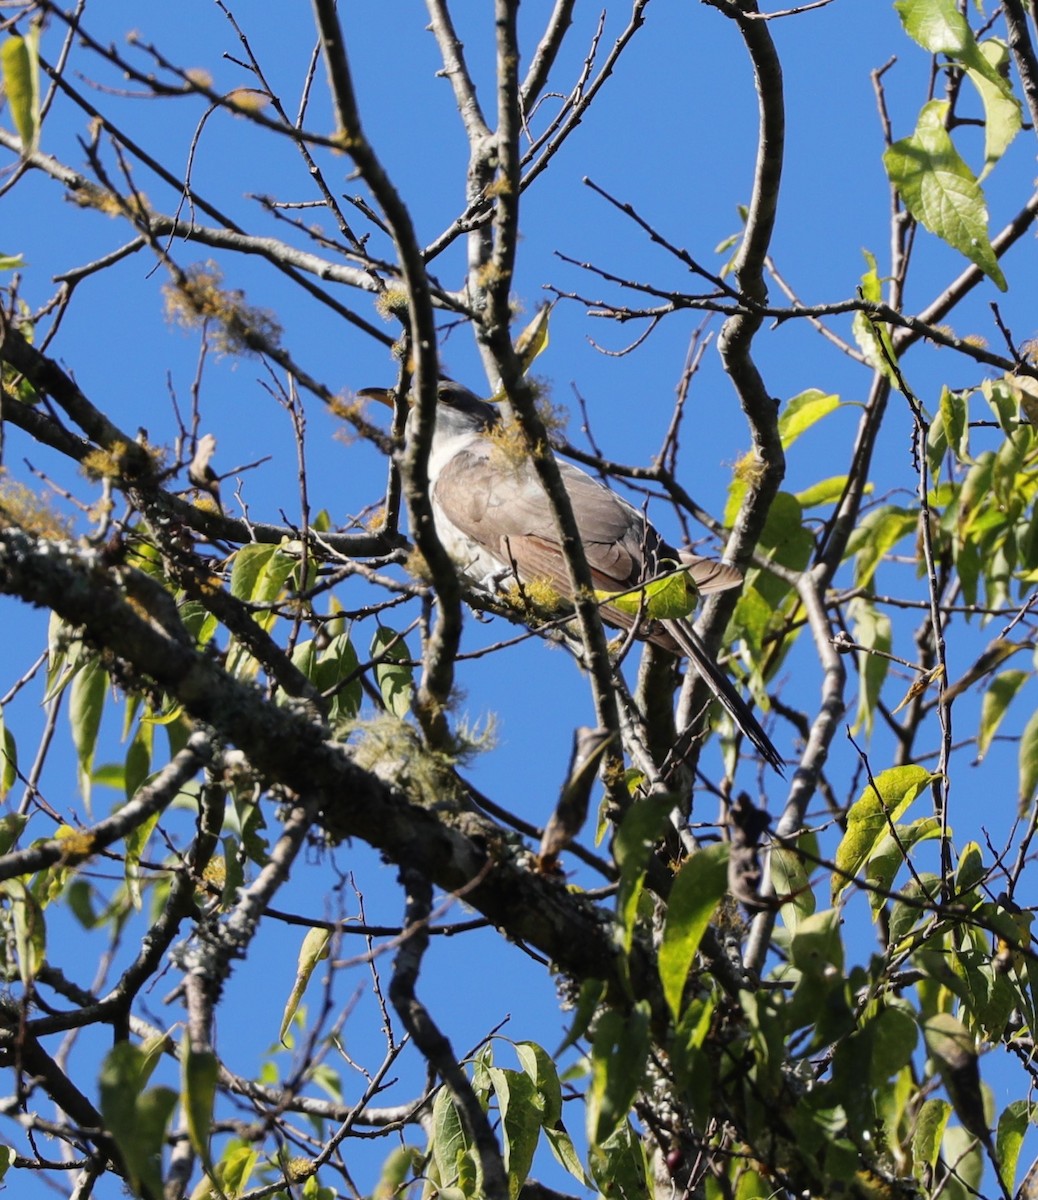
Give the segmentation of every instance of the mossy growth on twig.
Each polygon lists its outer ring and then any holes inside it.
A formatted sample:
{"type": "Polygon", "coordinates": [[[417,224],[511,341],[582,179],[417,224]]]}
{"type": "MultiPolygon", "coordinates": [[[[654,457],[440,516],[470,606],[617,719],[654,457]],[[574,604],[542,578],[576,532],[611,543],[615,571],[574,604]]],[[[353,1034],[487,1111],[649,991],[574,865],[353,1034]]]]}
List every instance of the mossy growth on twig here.
{"type": "Polygon", "coordinates": [[[247,305],[241,289],[224,289],[222,272],[214,262],[208,261],[190,267],[163,288],[167,318],[189,329],[210,324],[214,329],[217,348],[225,354],[260,353],[277,347],[281,338],[282,330],[273,316],[266,310],[247,305]]]}

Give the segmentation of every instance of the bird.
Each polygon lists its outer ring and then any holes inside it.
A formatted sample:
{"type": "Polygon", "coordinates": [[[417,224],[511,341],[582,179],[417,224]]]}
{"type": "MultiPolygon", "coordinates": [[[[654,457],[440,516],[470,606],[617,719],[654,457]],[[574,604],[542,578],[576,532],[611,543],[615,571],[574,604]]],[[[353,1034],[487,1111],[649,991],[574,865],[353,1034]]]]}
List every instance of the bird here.
{"type": "MultiPolygon", "coordinates": [[[[431,507],[439,540],[467,583],[494,592],[509,579],[525,591],[537,582],[545,584],[550,595],[572,604],[573,591],[552,508],[529,455],[513,453],[495,434],[503,424],[499,409],[455,380],[438,381],[435,426],[427,464],[431,507]]],[[[681,566],[698,593],[705,594],[739,586],[742,572],[728,563],[678,550],[667,543],[642,512],[583,469],[556,457],[557,467],[570,501],[596,592],[614,597],[681,566]]],[[[711,691],[768,764],[781,775],[785,763],[759,721],[710,654],[688,619],[646,620],[638,614],[605,599],[600,610],[604,622],[637,635],[679,657],[686,656],[711,691]]],[[[392,405],[394,392],[384,388],[363,388],[356,394],[392,405]]],[[[414,409],[405,426],[405,442],[414,432],[414,409]]]]}

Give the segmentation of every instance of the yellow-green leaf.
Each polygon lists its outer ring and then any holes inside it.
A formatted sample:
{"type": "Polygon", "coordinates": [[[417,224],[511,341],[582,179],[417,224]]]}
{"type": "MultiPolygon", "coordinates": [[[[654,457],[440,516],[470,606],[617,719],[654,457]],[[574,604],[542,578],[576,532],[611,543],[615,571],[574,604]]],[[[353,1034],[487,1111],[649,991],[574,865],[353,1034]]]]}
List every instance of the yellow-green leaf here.
{"type": "Polygon", "coordinates": [[[39,91],[38,42],[39,29],[35,26],[27,39],[16,35],[6,40],[0,50],[0,67],[2,71],[4,87],[14,123],[20,139],[23,157],[35,151],[38,143],[40,110],[39,91]]]}
{"type": "Polygon", "coordinates": [[[807,429],[840,406],[839,395],[825,393],[817,389],[808,389],[789,400],[782,410],[778,424],[778,431],[784,449],[788,449],[807,429]]]}
{"type": "Polygon", "coordinates": [[[697,603],[697,592],[686,571],[678,570],[633,589],[616,593],[595,590],[596,600],[610,605],[632,616],[642,615],[646,620],[665,620],[682,618],[693,612],[697,603]]]}
{"type": "Polygon", "coordinates": [[[549,344],[549,317],[551,305],[546,303],[541,306],[533,319],[521,332],[515,343],[515,350],[520,360],[522,372],[525,376],[534,361],[549,344]]]}
{"type": "Polygon", "coordinates": [[[877,848],[892,826],[936,777],[917,764],[888,769],[877,776],[873,784],[868,784],[848,812],[846,831],[837,849],[832,884],[832,897],[834,902],[849,885],[877,848]]]}
{"type": "Polygon", "coordinates": [[[1026,726],[1019,746],[1019,809],[1021,814],[1026,812],[1033,800],[1036,785],[1038,785],[1038,710],[1031,717],[1026,726]]]}
{"type": "Polygon", "coordinates": [[[296,976],[291,993],[285,1007],[279,1033],[279,1039],[283,1042],[296,1011],[311,977],[318,964],[328,957],[328,948],[331,935],[329,930],[322,928],[311,928],[305,936],[298,955],[296,976]]]}

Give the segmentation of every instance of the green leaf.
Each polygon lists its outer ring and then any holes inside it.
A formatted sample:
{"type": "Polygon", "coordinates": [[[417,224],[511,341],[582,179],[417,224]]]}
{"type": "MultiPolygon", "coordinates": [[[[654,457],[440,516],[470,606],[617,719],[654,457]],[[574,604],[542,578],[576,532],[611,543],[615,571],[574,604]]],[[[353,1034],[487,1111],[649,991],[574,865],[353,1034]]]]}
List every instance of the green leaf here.
{"type": "MultiPolygon", "coordinates": [[[[433,1106],[430,1140],[432,1152],[442,1196],[444,1188],[456,1184],[463,1172],[468,1175],[470,1170],[463,1165],[470,1155],[469,1142],[452,1097],[446,1087],[442,1087],[437,1091],[433,1106]]],[[[475,1190],[465,1189],[464,1195],[475,1195],[475,1190]]]]}
{"type": "Polygon", "coordinates": [[[626,953],[630,949],[645,873],[653,846],[660,836],[675,805],[675,798],[668,794],[642,799],[633,804],[625,814],[614,841],[614,855],[620,874],[617,898],[617,911],[623,947],[626,953]]]}
{"type": "Polygon", "coordinates": [[[955,0],[896,0],[895,7],[901,17],[906,33],[932,55],[945,55],[984,76],[992,86],[997,88],[1004,94],[1010,94],[1009,83],[992,64],[985,59],[965,18],[956,6],[955,0]]]}
{"type": "Polygon", "coordinates": [[[160,813],[155,811],[129,831],[125,840],[124,878],[131,903],[136,910],[140,910],[142,901],[140,883],[140,861],[159,819],[160,813]]]}
{"type": "Polygon", "coordinates": [[[791,934],[796,933],[803,919],[815,913],[816,901],[802,857],[796,850],[773,844],[769,857],[770,873],[776,897],[783,901],[781,911],[783,922],[791,934]]]}
{"type": "Polygon", "coordinates": [[[401,1146],[393,1150],[383,1164],[380,1177],[371,1195],[371,1200],[392,1200],[399,1195],[404,1195],[403,1187],[415,1164],[415,1152],[411,1147],[401,1146]]]}
{"type": "Polygon", "coordinates": [[[931,1098],[924,1102],[916,1120],[912,1141],[913,1157],[916,1177],[921,1179],[926,1171],[932,1171],[936,1164],[945,1130],[951,1114],[951,1105],[943,1099],[931,1098]]]}
{"type": "Polygon", "coordinates": [[[843,962],[843,948],[840,936],[840,915],[837,909],[829,909],[807,916],[799,923],[796,933],[790,938],[790,960],[795,967],[806,975],[818,976],[831,966],[842,972],[843,962]]]}
{"type": "Polygon", "coordinates": [[[310,979],[318,964],[328,958],[331,934],[328,929],[315,927],[309,930],[304,937],[298,956],[295,980],[289,997],[285,1006],[279,1032],[279,1040],[284,1043],[286,1035],[310,979]]]}
{"type": "Polygon", "coordinates": [[[45,960],[46,952],[46,930],[43,912],[34,895],[19,878],[0,882],[0,895],[7,896],[12,914],[19,974],[22,981],[27,986],[34,980],[45,960]]]}
{"type": "Polygon", "coordinates": [[[692,853],[681,866],[672,884],[658,958],[658,968],[666,1001],[676,1021],[680,1017],[683,995],[689,972],[703,935],[717,906],[727,889],[727,867],[729,847],[727,843],[720,843],[692,853]]]}
{"type": "Polygon", "coordinates": [[[641,1001],[628,1012],[609,1009],[601,1014],[594,1031],[591,1052],[591,1081],[587,1097],[587,1134],[592,1145],[601,1146],[624,1124],[643,1079],[650,1045],[650,1008],[647,1001],[641,1001]]]}
{"type": "Polygon", "coordinates": [[[28,821],[28,817],[22,814],[12,813],[0,818],[0,856],[8,854],[15,846],[28,821]]]}
{"type": "Polygon", "coordinates": [[[359,711],[363,693],[358,671],[359,661],[349,635],[344,632],[335,635],[320,655],[315,669],[314,684],[325,694],[331,694],[329,716],[334,723],[352,719],[359,711]]]}
{"type": "Polygon", "coordinates": [[[545,1136],[556,1160],[579,1182],[585,1187],[590,1186],[581,1161],[571,1138],[564,1126],[560,1124],[556,1128],[545,1128],[545,1136]]]}
{"type": "Polygon", "coordinates": [[[600,1145],[592,1144],[589,1148],[589,1163],[593,1179],[600,1196],[622,1200],[650,1200],[654,1193],[649,1181],[650,1174],[643,1140],[632,1129],[630,1123],[625,1121],[617,1131],[607,1141],[600,1145]]]}
{"type": "Polygon", "coordinates": [[[541,305],[533,319],[521,332],[515,343],[515,350],[520,362],[521,371],[523,375],[527,373],[535,360],[549,344],[549,318],[552,306],[549,302],[541,305]]]}
{"type": "Polygon", "coordinates": [[[1022,735],[1019,750],[1019,810],[1022,815],[1031,804],[1038,779],[1038,710],[1029,719],[1022,735]]]}
{"type": "Polygon", "coordinates": [[[238,1141],[231,1141],[216,1168],[214,1176],[223,1194],[233,1200],[244,1193],[253,1170],[259,1158],[258,1151],[253,1147],[238,1141]]]}
{"type": "Polygon", "coordinates": [[[1030,675],[1026,670],[1011,669],[1000,673],[992,680],[985,692],[983,699],[977,742],[978,760],[986,754],[1011,702],[1030,675]]]}
{"type": "Polygon", "coordinates": [[[860,596],[851,601],[848,609],[854,640],[865,649],[858,652],[859,677],[860,683],[854,730],[862,728],[871,736],[875,714],[883,687],[889,671],[890,661],[883,652],[890,652],[892,645],[892,625],[889,617],[875,606],[868,596],[860,596]],[[868,653],[875,650],[882,653],[868,653]]]}
{"type": "Polygon", "coordinates": [[[0,706],[0,802],[4,801],[17,780],[17,748],[12,731],[8,728],[4,719],[2,706],[0,706]]]}
{"type": "Polygon", "coordinates": [[[861,588],[868,586],[885,555],[902,539],[915,533],[918,522],[918,513],[914,510],[888,505],[873,510],[861,520],[848,541],[847,554],[856,556],[855,567],[855,586],[861,588]]]}
{"type": "Polygon", "coordinates": [[[91,783],[94,757],[108,685],[108,675],[98,659],[90,658],[75,675],[72,682],[70,697],[69,716],[74,742],[78,756],[80,786],[86,806],[90,809],[91,783]]]}
{"type": "Polygon", "coordinates": [[[697,604],[698,594],[687,573],[679,569],[638,587],[619,592],[595,591],[596,599],[632,616],[642,616],[648,620],[678,619],[687,616],[693,612],[697,604]]]}
{"type": "Polygon", "coordinates": [[[38,146],[40,111],[38,50],[39,27],[34,25],[27,39],[16,35],[9,37],[0,48],[0,63],[5,91],[15,126],[21,141],[21,152],[24,158],[34,152],[38,146]]]}
{"type": "Polygon", "coordinates": [[[928,816],[909,823],[896,825],[897,837],[888,832],[879,842],[874,852],[869,856],[866,873],[866,882],[879,890],[869,892],[869,900],[874,920],[878,919],[887,904],[887,896],[883,894],[892,890],[896,875],[906,860],[907,853],[918,843],[940,836],[942,825],[938,817],[928,816]]]}
{"type": "Polygon", "coordinates": [[[918,1026],[910,1012],[896,1005],[888,1005],[866,1024],[870,1039],[870,1053],[868,1059],[869,1081],[874,1088],[881,1088],[889,1080],[910,1063],[918,1040],[918,1026]]]}
{"type": "Polygon", "coordinates": [[[562,1091],[556,1067],[552,1058],[542,1046],[530,1041],[516,1043],[515,1050],[523,1069],[532,1081],[541,1099],[541,1123],[547,1128],[553,1128],[562,1119],[562,1091]]]}
{"type": "Polygon", "coordinates": [[[276,548],[273,544],[261,543],[250,543],[243,546],[235,553],[231,571],[230,586],[231,595],[238,599],[247,601],[253,599],[263,573],[274,554],[276,548]]]}
{"type": "Polygon", "coordinates": [[[389,712],[402,719],[410,711],[414,692],[413,669],[410,665],[411,656],[403,636],[387,627],[378,627],[372,640],[370,650],[371,657],[378,660],[375,665],[375,677],[383,699],[389,712]]]}
{"type": "Polygon", "coordinates": [[[981,848],[977,842],[971,840],[962,849],[959,854],[955,880],[955,889],[957,894],[964,895],[980,885],[987,873],[983,860],[981,848]]]}
{"type": "Polygon", "coordinates": [[[780,415],[778,423],[778,432],[784,449],[788,449],[800,435],[825,416],[839,408],[841,403],[838,395],[825,393],[817,389],[808,389],[788,401],[780,415]]]}
{"type": "Polygon", "coordinates": [[[528,1176],[538,1141],[541,1123],[541,1115],[534,1083],[526,1073],[490,1066],[489,1071],[501,1119],[501,1132],[504,1164],[508,1179],[509,1195],[515,1200],[528,1176]]]}
{"type": "Polygon", "coordinates": [[[581,983],[571,1025],[555,1054],[555,1060],[559,1059],[564,1051],[572,1046],[584,1036],[596,1011],[604,995],[606,985],[602,980],[586,979],[581,983]]]}
{"type": "Polygon", "coordinates": [[[905,937],[922,922],[930,919],[930,915],[925,906],[934,900],[940,894],[941,882],[940,877],[928,872],[918,872],[918,880],[914,877],[908,881],[903,890],[904,901],[898,900],[891,907],[889,926],[890,930],[889,940],[891,947],[897,947],[901,941],[905,937]]]}
{"type": "Polygon", "coordinates": [[[104,1059],[99,1079],[100,1109],[107,1129],[119,1149],[128,1172],[131,1189],[138,1195],[145,1193],[158,1198],[163,1192],[161,1156],[167,1126],[177,1101],[177,1095],[172,1089],[163,1087],[142,1095],[141,1072],[144,1056],[138,1047],[128,1042],[118,1042],[104,1059]]]}
{"type": "Polygon", "coordinates": [[[846,831],[837,849],[832,884],[832,898],[834,902],[849,885],[877,848],[892,826],[936,777],[921,767],[910,765],[888,769],[875,778],[875,786],[868,784],[848,812],[846,831]]]}
{"type": "MultiPolygon", "coordinates": [[[[807,509],[833,503],[839,500],[845,489],[848,476],[842,475],[821,480],[805,489],[794,494],[802,509],[807,509]]],[[[872,485],[868,485],[867,492],[873,491],[872,485]]]]}
{"type": "Polygon", "coordinates": [[[1033,1109],[1031,1102],[1024,1100],[1016,1100],[1007,1105],[999,1117],[996,1135],[996,1157],[999,1173],[1007,1193],[1013,1194],[1017,1163],[1024,1136],[1032,1116],[1033,1109]]]}
{"type": "Polygon", "coordinates": [[[976,1137],[987,1139],[989,1134],[980,1079],[975,1037],[956,1016],[946,1012],[937,1012],[922,1023],[927,1050],[938,1069],[956,1113],[965,1128],[976,1137]]]}
{"type": "Polygon", "coordinates": [[[967,397],[963,391],[955,391],[943,386],[939,402],[939,410],[942,418],[945,435],[949,447],[961,463],[970,461],[969,450],[969,430],[967,397]]]}
{"type": "Polygon", "coordinates": [[[196,1049],[189,1044],[189,1039],[185,1038],[181,1048],[181,1098],[190,1141],[207,1172],[213,1171],[209,1145],[215,1097],[219,1074],[219,1064],[215,1054],[210,1048],[196,1049]]]}
{"type": "Polygon", "coordinates": [[[933,100],[923,106],[913,135],[894,144],[884,154],[884,163],[891,182],[897,189],[910,213],[931,232],[956,249],[987,274],[1001,291],[1007,291],[1007,285],[987,233],[988,214],[982,189],[967,165],[958,154],[945,128],[949,105],[947,101],[933,100]]]}
{"type": "Polygon", "coordinates": [[[985,110],[985,164],[979,178],[983,180],[1003,155],[1022,127],[1022,114],[1020,102],[1012,93],[1006,75],[1010,58],[1007,46],[999,39],[991,39],[979,45],[979,52],[996,77],[998,82],[993,81],[990,73],[972,66],[968,68],[967,74],[979,93],[985,110]]]}
{"type": "MultiPolygon", "coordinates": [[[[888,328],[865,312],[859,310],[853,317],[852,332],[870,367],[886,376],[891,382],[897,384],[893,367],[897,362],[888,328]]],[[[883,297],[882,283],[878,274],[874,255],[869,250],[862,250],[868,268],[861,278],[859,287],[863,300],[876,304],[882,303],[883,297]]]]}

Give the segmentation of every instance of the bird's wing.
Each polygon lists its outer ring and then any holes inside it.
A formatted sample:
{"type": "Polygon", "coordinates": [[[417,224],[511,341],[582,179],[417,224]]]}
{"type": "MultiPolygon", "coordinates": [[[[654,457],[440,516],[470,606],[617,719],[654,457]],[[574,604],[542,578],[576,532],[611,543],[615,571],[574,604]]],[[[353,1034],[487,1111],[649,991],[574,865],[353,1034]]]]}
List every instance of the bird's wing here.
{"type": "MultiPolygon", "coordinates": [[[[452,456],[442,467],[432,492],[446,520],[507,566],[515,565],[521,580],[546,579],[564,596],[569,596],[568,577],[548,499],[530,463],[498,461],[492,448],[479,444],[452,456]]],[[[646,554],[656,557],[661,541],[639,512],[592,477],[572,465],[559,462],[562,479],[575,510],[585,552],[597,588],[614,592],[641,582],[646,554]]]]}
{"type": "MultiPolygon", "coordinates": [[[[502,564],[513,569],[521,582],[547,581],[562,599],[572,600],[567,569],[547,496],[529,462],[514,464],[498,461],[489,443],[480,442],[452,456],[442,467],[433,489],[435,500],[448,521],[502,564]]],[[[742,578],[736,567],[670,549],[638,511],[592,477],[568,463],[558,463],[562,479],[573,504],[594,586],[602,592],[618,592],[642,582],[646,559],[654,570],[662,558],[683,562],[700,592],[712,592],[736,586],[742,578]]],[[[768,762],[780,773],[784,762],[753,713],[686,621],[641,622],[640,635],[676,654],[685,654],[714,694],[768,762]]],[[[607,603],[601,609],[604,621],[629,630],[637,618],[607,603]]]]}

